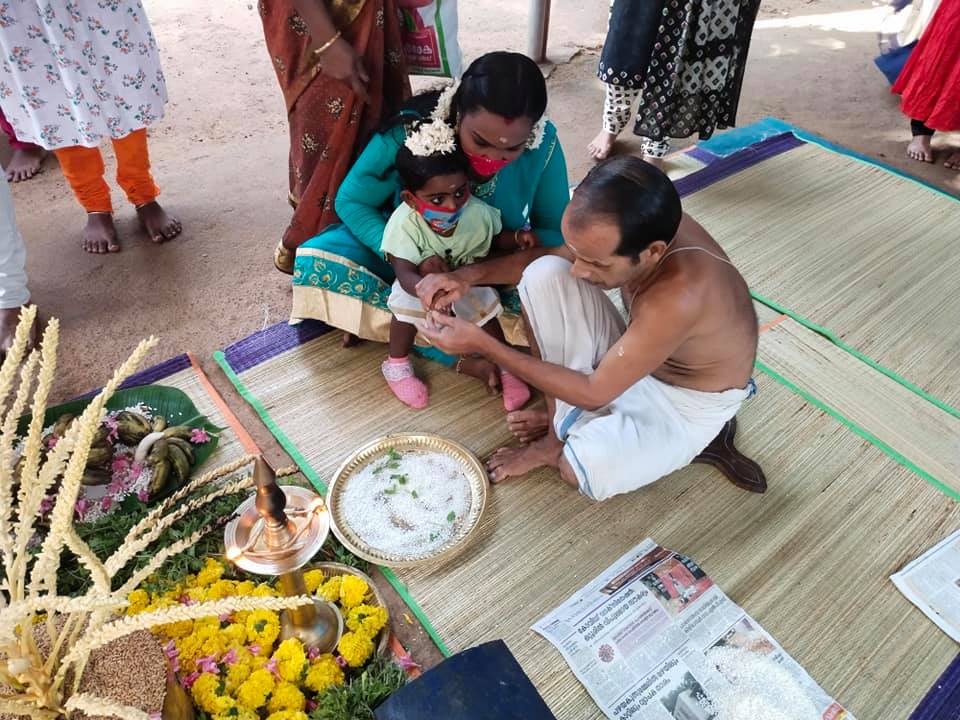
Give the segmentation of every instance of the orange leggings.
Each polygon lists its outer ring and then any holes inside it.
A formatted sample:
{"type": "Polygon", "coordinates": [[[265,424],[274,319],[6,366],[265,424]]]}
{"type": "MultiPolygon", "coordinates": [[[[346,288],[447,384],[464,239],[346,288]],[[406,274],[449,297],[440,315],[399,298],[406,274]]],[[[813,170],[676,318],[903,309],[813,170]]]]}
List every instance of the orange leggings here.
{"type": "MultiPolygon", "coordinates": [[[[77,199],[87,212],[113,212],[110,190],[104,178],[105,167],[99,148],[77,146],[55,150],[63,173],[72,188],[77,199]]],[[[133,132],[121,139],[112,141],[117,161],[117,181],[131,203],[138,207],[156,199],[160,192],[151,175],[146,130],[142,129],[133,132]]]]}

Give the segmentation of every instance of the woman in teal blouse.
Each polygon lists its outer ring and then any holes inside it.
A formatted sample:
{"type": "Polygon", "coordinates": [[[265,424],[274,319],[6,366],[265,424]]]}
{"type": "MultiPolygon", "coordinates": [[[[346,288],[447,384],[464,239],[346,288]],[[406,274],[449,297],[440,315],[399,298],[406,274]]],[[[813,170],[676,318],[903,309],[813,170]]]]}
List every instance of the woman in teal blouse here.
{"type": "MultiPolygon", "coordinates": [[[[455,129],[457,141],[470,160],[476,178],[471,187],[476,196],[500,210],[505,231],[531,228],[542,246],[561,245],[560,222],[570,195],[565,159],[552,122],[540,123],[546,106],[546,86],[539,68],[529,59],[517,53],[494,52],[475,60],[463,75],[446,122],[455,129]]],[[[387,342],[391,315],[386,303],[395,275],[380,250],[386,220],[399,203],[399,180],[394,167],[396,153],[417,121],[429,121],[439,96],[438,92],[414,97],[392,126],[373,137],[341,185],[336,200],[336,210],[343,224],[331,226],[299,247],[294,269],[292,322],[313,318],[365,339],[387,342]]],[[[500,318],[508,340],[523,344],[522,323],[518,322],[519,303],[514,292],[504,293],[505,312],[500,318]]],[[[462,370],[496,383],[485,361],[462,362],[462,370]]],[[[452,364],[457,360],[429,348],[428,356],[452,364]]]]}

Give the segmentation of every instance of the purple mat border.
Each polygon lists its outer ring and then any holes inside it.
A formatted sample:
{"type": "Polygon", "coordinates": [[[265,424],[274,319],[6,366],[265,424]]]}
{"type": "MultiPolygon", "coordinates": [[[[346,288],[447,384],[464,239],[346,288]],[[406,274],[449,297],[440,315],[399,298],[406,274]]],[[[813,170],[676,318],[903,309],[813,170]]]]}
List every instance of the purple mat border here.
{"type": "MultiPolygon", "coordinates": [[[[330,327],[321,322],[308,320],[292,326],[286,323],[278,323],[250,336],[243,338],[224,349],[225,359],[235,373],[242,373],[280,354],[319,337],[330,331],[330,327]]],[[[679,180],[675,184],[681,196],[690,194],[764,160],[787,151],[806,143],[789,132],[766,139],[726,157],[719,157],[707,151],[694,148],[688,152],[698,160],[708,163],[706,167],[679,180]]]]}
{"type": "Polygon", "coordinates": [[[228,363],[235,373],[240,373],[293,348],[324,335],[331,330],[330,326],[318,321],[306,320],[296,325],[290,325],[286,323],[279,323],[238,341],[225,348],[224,355],[228,363]]]}
{"type": "Polygon", "coordinates": [[[707,150],[703,149],[698,146],[695,146],[688,150],[685,154],[708,165],[714,162],[721,157],[707,150]]]}
{"type": "Polygon", "coordinates": [[[705,168],[676,181],[675,185],[681,197],[694,193],[762,161],[806,144],[803,140],[788,132],[767,139],[747,147],[729,156],[713,159],[705,168]]]}
{"type": "MultiPolygon", "coordinates": [[[[123,389],[151,384],[178,372],[191,367],[191,361],[187,353],[174,357],[130,376],[120,387],[123,389]]],[[[75,398],[75,400],[92,398],[98,394],[102,388],[98,388],[75,398]]]]}
{"type": "Polygon", "coordinates": [[[909,720],[960,720],[960,655],[958,655],[937,681],[910,716],[909,720]]]}

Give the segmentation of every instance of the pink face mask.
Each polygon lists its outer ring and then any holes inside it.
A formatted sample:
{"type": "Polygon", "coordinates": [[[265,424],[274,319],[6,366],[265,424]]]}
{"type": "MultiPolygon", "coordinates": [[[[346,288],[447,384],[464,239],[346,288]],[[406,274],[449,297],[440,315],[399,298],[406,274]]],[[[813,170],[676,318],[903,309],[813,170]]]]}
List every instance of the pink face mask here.
{"type": "Polygon", "coordinates": [[[465,153],[472,168],[480,177],[488,177],[493,175],[511,162],[511,160],[499,160],[488,158],[484,156],[465,153]]]}

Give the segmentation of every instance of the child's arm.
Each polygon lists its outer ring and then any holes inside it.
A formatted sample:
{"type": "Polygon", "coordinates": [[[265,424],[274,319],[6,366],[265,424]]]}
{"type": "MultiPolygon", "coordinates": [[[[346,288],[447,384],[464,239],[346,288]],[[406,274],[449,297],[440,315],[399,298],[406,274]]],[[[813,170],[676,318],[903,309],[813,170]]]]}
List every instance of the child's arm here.
{"type": "Polygon", "coordinates": [[[398,282],[405,292],[416,297],[417,295],[416,286],[422,278],[418,270],[417,265],[407,260],[387,254],[387,258],[394,270],[398,282]]]}

